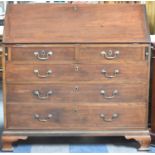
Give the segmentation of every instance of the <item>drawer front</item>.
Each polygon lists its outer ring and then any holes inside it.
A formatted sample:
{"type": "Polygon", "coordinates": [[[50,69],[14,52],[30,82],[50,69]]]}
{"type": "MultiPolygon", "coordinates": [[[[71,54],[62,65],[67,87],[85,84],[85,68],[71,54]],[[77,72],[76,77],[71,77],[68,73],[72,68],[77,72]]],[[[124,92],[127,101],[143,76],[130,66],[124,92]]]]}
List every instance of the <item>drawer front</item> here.
{"type": "Polygon", "coordinates": [[[39,129],[62,130],[110,130],[133,129],[146,129],[146,105],[125,104],[120,106],[118,104],[114,104],[108,105],[110,104],[102,105],[98,104],[94,105],[77,105],[79,104],[73,105],[74,104],[60,106],[58,105],[45,105],[43,104],[38,106],[30,105],[10,104],[7,107],[7,129],[39,129]]]}
{"type": "Polygon", "coordinates": [[[115,102],[120,103],[125,102],[125,103],[129,102],[146,103],[147,99],[146,96],[146,85],[142,84],[100,84],[78,84],[73,84],[35,84],[17,85],[11,84],[7,85],[7,103],[18,103],[22,104],[27,103],[27,104],[32,103],[35,105],[39,105],[43,103],[48,104],[46,103],[54,104],[58,103],[62,104],[67,103],[65,104],[72,103],[84,103],[82,104],[89,103],[103,103],[101,104],[115,102]]]}
{"type": "Polygon", "coordinates": [[[46,61],[44,62],[49,61],[71,61],[75,60],[75,48],[73,47],[12,47],[11,50],[11,57],[12,61],[37,61],[39,62],[46,61]]]}
{"type": "MultiPolygon", "coordinates": [[[[145,47],[109,47],[104,47],[83,46],[79,47],[78,55],[78,59],[90,62],[96,62],[115,61],[144,61],[145,59],[145,47]]],[[[43,62],[50,61],[73,61],[76,59],[75,56],[75,48],[74,46],[66,47],[68,46],[60,47],[52,46],[54,47],[12,47],[11,50],[11,60],[14,61],[33,61],[40,62],[45,61],[43,62]]]]}
{"type": "Polygon", "coordinates": [[[106,61],[144,61],[145,59],[145,48],[143,47],[109,47],[91,47],[87,46],[85,47],[81,47],[79,52],[79,56],[81,60],[86,60],[90,62],[91,61],[97,61],[97,62],[101,61],[105,62],[106,61]]]}
{"type": "Polygon", "coordinates": [[[148,75],[148,67],[146,63],[135,63],[117,64],[113,64],[93,65],[82,64],[64,65],[14,65],[10,63],[9,62],[6,66],[6,76],[7,82],[34,82],[38,81],[42,82],[57,81],[94,81],[115,82],[122,82],[126,81],[130,82],[134,82],[135,80],[144,81],[147,79],[148,75]]]}

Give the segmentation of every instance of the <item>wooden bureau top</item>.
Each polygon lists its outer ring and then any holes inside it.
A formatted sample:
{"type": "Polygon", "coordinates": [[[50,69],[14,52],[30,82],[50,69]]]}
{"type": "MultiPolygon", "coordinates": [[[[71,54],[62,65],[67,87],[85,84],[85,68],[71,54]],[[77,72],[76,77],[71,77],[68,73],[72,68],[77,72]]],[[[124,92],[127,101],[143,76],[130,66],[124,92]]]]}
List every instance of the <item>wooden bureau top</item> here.
{"type": "Polygon", "coordinates": [[[148,29],[145,14],[145,5],[137,4],[114,4],[116,5],[108,4],[18,4],[14,5],[8,5],[5,21],[5,25],[3,41],[5,43],[146,43],[150,42],[149,37],[148,29]]]}

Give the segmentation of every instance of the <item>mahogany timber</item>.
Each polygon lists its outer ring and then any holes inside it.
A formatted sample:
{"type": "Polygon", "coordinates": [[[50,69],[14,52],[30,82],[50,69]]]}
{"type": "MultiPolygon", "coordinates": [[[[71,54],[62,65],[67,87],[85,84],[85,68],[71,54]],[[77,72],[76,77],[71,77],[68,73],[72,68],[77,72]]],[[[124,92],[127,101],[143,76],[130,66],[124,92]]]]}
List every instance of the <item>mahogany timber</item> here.
{"type": "Polygon", "coordinates": [[[58,46],[58,47],[28,47],[29,48],[25,47],[19,48],[20,47],[15,47],[11,49],[12,51],[11,55],[12,59],[12,61],[40,61],[40,60],[36,58],[38,57],[34,55],[34,52],[45,50],[43,51],[47,52],[45,51],[50,51],[52,52],[52,56],[49,56],[49,58],[47,62],[54,61],[58,62],[63,61],[71,61],[75,60],[75,46],[71,47],[65,47],[61,46],[63,47],[58,46]]]}
{"type": "Polygon", "coordinates": [[[124,136],[128,139],[133,138],[139,142],[140,148],[147,150],[149,146],[150,140],[148,125],[148,116],[150,64],[150,53],[149,34],[147,24],[145,9],[145,5],[133,5],[129,4],[123,5],[75,4],[64,4],[60,5],[50,4],[18,4],[16,5],[9,5],[6,14],[3,43],[4,43],[3,65],[4,67],[3,79],[4,119],[4,130],[2,136],[8,138],[2,138],[3,143],[2,150],[9,151],[14,141],[18,140],[19,136],[75,136],[124,136]],[[12,136],[17,136],[13,141],[12,136]]]}
{"type": "Polygon", "coordinates": [[[13,82],[13,83],[24,82],[37,82],[37,81],[41,82],[70,81],[94,81],[115,82],[117,79],[117,82],[127,82],[131,83],[135,80],[138,82],[147,82],[144,80],[147,80],[148,66],[146,62],[142,63],[138,62],[132,63],[122,63],[124,64],[118,63],[114,63],[110,62],[112,63],[98,64],[84,64],[80,63],[66,64],[41,64],[29,65],[31,64],[25,65],[15,65],[12,63],[6,63],[6,79],[8,83],[13,82]],[[46,77],[48,78],[40,78],[37,73],[33,73],[37,69],[40,75],[44,75],[46,76],[49,70],[53,72],[46,77]],[[113,78],[107,78],[105,75],[106,74],[107,76],[111,76],[115,75],[115,70],[119,70],[119,73],[113,78]],[[102,72],[102,70],[105,70],[106,72],[104,75],[102,72]]]}
{"type": "Polygon", "coordinates": [[[143,137],[138,135],[134,136],[125,136],[126,139],[134,139],[138,141],[140,145],[139,151],[140,149],[140,151],[149,150],[149,148],[148,148],[150,144],[151,140],[150,136],[148,135],[144,135],[143,137]]]}
{"type": "Polygon", "coordinates": [[[113,60],[114,61],[118,62],[119,61],[145,61],[144,53],[145,51],[145,47],[139,46],[131,46],[125,47],[117,45],[113,46],[109,45],[106,46],[102,44],[91,45],[93,44],[81,45],[82,44],[78,45],[57,45],[53,45],[49,47],[45,46],[38,47],[37,45],[33,46],[13,47],[11,48],[12,54],[11,52],[12,61],[16,61],[37,62],[41,62],[34,54],[34,52],[39,51],[43,51],[41,50],[48,51],[52,51],[54,55],[50,56],[49,57],[48,61],[45,61],[49,63],[52,62],[50,61],[57,63],[63,61],[69,61],[78,60],[78,57],[81,62],[83,59],[84,63],[85,61],[94,62],[100,62],[98,61],[104,62],[108,60],[103,56],[101,54],[102,50],[106,52],[110,50],[115,51],[119,51],[120,53],[117,59],[113,60]],[[78,55],[76,52],[76,48],[78,48],[78,55]]]}
{"type": "Polygon", "coordinates": [[[38,104],[40,103],[32,104],[22,104],[11,104],[7,105],[7,112],[8,119],[7,128],[10,129],[36,129],[40,129],[63,130],[84,130],[88,131],[95,130],[121,130],[125,129],[130,130],[138,129],[138,130],[142,129],[146,129],[146,118],[147,112],[146,105],[142,104],[141,105],[121,103],[121,106],[118,106],[118,104],[97,104],[92,105],[88,104],[72,104],[67,103],[62,105],[56,104],[51,105],[47,103],[38,104]],[[118,117],[112,119],[112,114],[118,114],[118,117]],[[38,119],[35,118],[35,114],[38,114],[40,118],[40,120],[38,119]],[[52,114],[52,118],[49,119],[47,118],[48,114],[52,114]],[[105,114],[105,118],[101,118],[101,114],[105,114]],[[39,121],[44,119],[47,119],[47,121],[39,121]]]}
{"type": "Polygon", "coordinates": [[[133,8],[133,4],[119,4],[115,5],[101,4],[91,5],[93,4],[61,4],[63,5],[55,4],[28,4],[20,5],[9,5],[7,9],[7,13],[5,19],[5,29],[4,33],[3,42],[8,43],[148,43],[149,41],[148,31],[145,23],[146,21],[144,11],[145,13],[145,6],[136,4],[135,4],[133,8]]]}
{"type": "Polygon", "coordinates": [[[13,149],[12,143],[17,141],[20,140],[26,140],[27,138],[27,136],[12,136],[8,135],[10,136],[4,135],[1,137],[2,143],[2,151],[13,151],[14,147],[13,149]]]}
{"type": "Polygon", "coordinates": [[[58,83],[46,84],[26,84],[22,85],[16,84],[8,84],[7,87],[7,103],[10,104],[10,103],[17,104],[15,103],[24,104],[34,104],[32,105],[41,104],[46,104],[50,102],[50,104],[55,104],[59,103],[60,104],[77,103],[81,103],[85,104],[86,103],[93,104],[100,103],[104,104],[107,103],[111,104],[112,102],[117,103],[123,104],[123,102],[126,103],[134,102],[138,104],[144,104],[148,98],[145,96],[146,92],[146,84],[138,83],[140,84],[115,84],[115,83],[111,85],[104,83],[99,82],[101,83],[93,83],[89,84],[83,83],[72,83],[62,84],[58,83]],[[45,97],[43,100],[33,93],[38,90],[41,97],[45,97]],[[106,98],[112,96],[114,91],[118,90],[118,94],[116,94],[114,98],[106,98]],[[53,93],[48,96],[47,95],[50,90],[53,93]],[[100,93],[104,90],[105,91],[105,95],[104,95],[100,93]]]}

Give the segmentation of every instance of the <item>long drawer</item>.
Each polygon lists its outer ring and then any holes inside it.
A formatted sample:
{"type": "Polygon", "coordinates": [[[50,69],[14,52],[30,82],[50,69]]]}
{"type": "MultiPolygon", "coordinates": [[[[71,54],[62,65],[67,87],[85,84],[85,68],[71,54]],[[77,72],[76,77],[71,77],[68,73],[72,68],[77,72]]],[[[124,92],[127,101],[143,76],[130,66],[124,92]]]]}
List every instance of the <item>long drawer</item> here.
{"type": "Polygon", "coordinates": [[[12,47],[11,50],[11,60],[14,61],[32,61],[36,62],[43,61],[51,62],[56,61],[68,61],[76,59],[88,61],[88,62],[93,61],[98,61],[96,62],[103,61],[144,61],[145,59],[145,47],[131,46],[125,47],[117,45],[113,46],[105,45],[82,45],[78,46],[73,45],[63,46],[65,45],[60,46],[56,45],[49,45],[49,47],[47,46],[43,46],[39,47],[35,46],[26,47],[28,46],[22,47],[12,47]],[[75,49],[77,49],[76,53],[75,49]]]}
{"type": "Polygon", "coordinates": [[[117,83],[126,81],[127,82],[135,82],[135,80],[145,82],[148,76],[148,68],[146,63],[129,63],[123,64],[119,63],[115,64],[106,64],[106,63],[102,65],[95,64],[97,65],[83,64],[74,64],[48,65],[17,65],[11,63],[7,63],[6,66],[6,78],[7,82],[34,82],[38,81],[42,82],[59,81],[96,81],[113,82],[117,83]]]}
{"type": "Polygon", "coordinates": [[[147,110],[146,105],[140,104],[141,105],[129,104],[123,104],[120,106],[117,104],[107,104],[103,105],[99,104],[93,105],[77,105],[79,104],[74,105],[72,104],[68,105],[68,104],[61,106],[57,104],[53,105],[47,104],[49,105],[42,104],[38,106],[31,105],[9,104],[7,107],[7,129],[35,129],[39,130],[39,129],[62,130],[112,130],[135,129],[145,129],[146,127],[147,110]]]}
{"type": "Polygon", "coordinates": [[[33,105],[38,105],[46,103],[54,104],[58,103],[62,104],[75,103],[103,103],[101,104],[113,102],[121,103],[126,102],[126,103],[131,102],[147,103],[146,92],[146,85],[144,84],[91,84],[79,84],[75,82],[74,84],[30,84],[21,85],[9,84],[7,86],[7,103],[16,103],[25,104],[23,103],[29,104],[36,103],[33,105]]]}

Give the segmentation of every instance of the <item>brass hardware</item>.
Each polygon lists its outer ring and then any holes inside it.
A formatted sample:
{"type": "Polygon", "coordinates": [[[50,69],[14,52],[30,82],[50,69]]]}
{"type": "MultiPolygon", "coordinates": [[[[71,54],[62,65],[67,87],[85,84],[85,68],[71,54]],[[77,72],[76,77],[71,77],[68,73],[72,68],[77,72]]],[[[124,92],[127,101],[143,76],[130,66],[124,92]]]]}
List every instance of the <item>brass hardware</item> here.
{"type": "Polygon", "coordinates": [[[4,71],[2,67],[0,67],[0,72],[3,72],[4,71]]]}
{"type": "Polygon", "coordinates": [[[108,52],[104,51],[101,51],[101,55],[105,57],[103,58],[109,59],[107,60],[111,60],[117,58],[120,53],[120,51],[116,51],[114,52],[111,50],[107,51],[108,52]]]}
{"type": "Polygon", "coordinates": [[[53,52],[52,51],[48,51],[42,50],[40,51],[35,51],[34,53],[34,57],[35,55],[37,59],[43,61],[48,60],[50,55],[51,57],[53,54],[53,52]]]}
{"type": "Polygon", "coordinates": [[[42,78],[46,78],[52,74],[52,70],[48,70],[46,74],[47,75],[42,75],[40,74],[38,69],[35,69],[34,72],[37,77],[42,78]]]}
{"type": "Polygon", "coordinates": [[[111,99],[118,95],[118,90],[113,90],[112,95],[113,96],[104,96],[106,95],[106,91],[105,90],[101,90],[100,93],[102,95],[103,95],[105,99],[111,99]]]}
{"type": "Polygon", "coordinates": [[[78,8],[75,4],[74,9],[75,12],[78,11],[78,8]]]}
{"type": "MultiPolygon", "coordinates": [[[[6,52],[5,51],[4,55],[7,61],[8,55],[8,53],[6,52]]],[[[3,55],[3,52],[0,52],[0,57],[4,56],[3,55]]]]}
{"type": "Polygon", "coordinates": [[[115,69],[113,73],[113,75],[108,75],[106,70],[104,69],[102,69],[101,71],[102,75],[103,73],[105,77],[108,78],[113,78],[117,76],[120,72],[118,69],[115,69]]]}
{"type": "Polygon", "coordinates": [[[147,46],[145,49],[145,58],[148,62],[149,56],[149,50],[147,46]]]}
{"type": "Polygon", "coordinates": [[[103,113],[101,113],[100,116],[105,122],[111,122],[115,119],[119,117],[119,114],[117,113],[113,113],[111,117],[112,118],[107,118],[105,114],[103,113]]]}
{"type": "Polygon", "coordinates": [[[79,66],[77,65],[75,65],[75,71],[78,72],[79,70],[79,66]]]}
{"type": "Polygon", "coordinates": [[[38,114],[34,114],[34,118],[41,122],[46,122],[54,116],[52,114],[48,114],[47,117],[42,117],[38,114]]]}
{"type": "Polygon", "coordinates": [[[43,96],[43,94],[42,96],[39,90],[34,90],[33,92],[33,96],[34,95],[38,97],[38,99],[44,100],[50,98],[48,97],[54,93],[51,91],[51,90],[47,92],[47,94],[43,96]]]}
{"type": "Polygon", "coordinates": [[[74,109],[73,112],[76,112],[74,113],[78,112],[78,109],[74,109]]]}
{"type": "MultiPolygon", "coordinates": [[[[3,51],[0,50],[0,57],[4,56],[3,55],[3,51]]],[[[5,56],[7,56],[7,53],[5,53],[5,56]]]]}
{"type": "Polygon", "coordinates": [[[154,50],[155,50],[155,48],[152,44],[151,49],[154,50]]]}
{"type": "Polygon", "coordinates": [[[79,91],[79,86],[75,86],[75,91],[79,91]]]}

